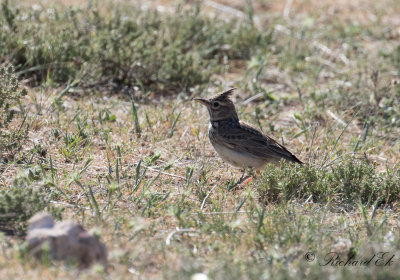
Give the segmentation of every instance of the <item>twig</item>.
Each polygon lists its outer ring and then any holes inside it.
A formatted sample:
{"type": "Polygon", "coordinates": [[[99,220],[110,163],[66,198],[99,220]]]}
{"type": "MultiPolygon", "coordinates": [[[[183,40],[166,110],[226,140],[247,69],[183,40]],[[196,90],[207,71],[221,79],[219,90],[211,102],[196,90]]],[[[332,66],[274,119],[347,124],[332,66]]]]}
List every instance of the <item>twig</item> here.
{"type": "MultiPolygon", "coordinates": [[[[69,208],[77,208],[78,206],[79,205],[74,205],[69,203],[56,201],[50,201],[50,203],[57,205],[63,205],[69,208]]],[[[86,207],[79,207],[82,208],[86,210],[90,210],[92,208],[86,207]]]]}
{"type": "MultiPolygon", "coordinates": [[[[218,215],[229,214],[233,214],[242,213],[240,214],[250,213],[250,211],[247,211],[244,210],[240,211],[231,211],[215,212],[203,212],[200,214],[205,215],[218,215]]],[[[192,215],[199,215],[199,213],[192,213],[192,215]]]]}
{"type": "Polygon", "coordinates": [[[333,118],[335,120],[344,126],[347,126],[345,125],[347,124],[332,112],[333,111],[327,110],[327,114],[333,118]]]}
{"type": "Polygon", "coordinates": [[[311,194],[304,203],[304,205],[307,204],[312,197],[312,194],[311,194]]]}
{"type": "Polygon", "coordinates": [[[215,188],[217,185],[214,185],[210,191],[208,193],[204,199],[201,205],[200,209],[202,210],[204,208],[205,204],[206,201],[209,196],[215,188]]]}
{"type": "Polygon", "coordinates": [[[166,244],[168,247],[171,243],[171,240],[176,233],[186,233],[190,232],[199,233],[199,231],[198,230],[188,229],[181,229],[177,228],[177,229],[169,234],[166,239],[166,244]]]}
{"type": "Polygon", "coordinates": [[[0,218],[12,218],[17,216],[17,214],[15,213],[7,213],[5,214],[0,214],[0,218]]]}
{"type": "Polygon", "coordinates": [[[220,11],[235,15],[236,16],[241,18],[245,18],[246,16],[246,14],[230,6],[225,5],[208,0],[209,1],[205,1],[205,4],[217,10],[221,10],[220,11]]]}
{"type": "Polygon", "coordinates": [[[259,93],[249,98],[242,102],[243,105],[245,105],[257,99],[258,99],[258,98],[263,96],[263,93],[259,93]]]}
{"type": "Polygon", "coordinates": [[[186,178],[182,176],[173,174],[166,172],[161,171],[151,167],[145,166],[144,167],[152,171],[165,175],[178,178],[186,180],[186,178]]]}
{"type": "Polygon", "coordinates": [[[285,6],[283,12],[283,17],[286,19],[290,18],[289,17],[291,7],[293,0],[287,0],[285,4],[285,6]]]}
{"type": "Polygon", "coordinates": [[[336,54],[330,48],[323,44],[316,41],[315,42],[314,40],[313,45],[324,53],[331,57],[335,58],[339,58],[345,65],[349,65],[350,63],[349,59],[342,53],[337,54],[337,51],[336,54]]]}
{"type": "MultiPolygon", "coordinates": [[[[168,173],[169,172],[164,172],[155,168],[154,168],[147,166],[143,165],[143,167],[150,170],[151,171],[168,176],[174,177],[186,180],[186,178],[182,176],[174,174],[168,173]]],[[[137,166],[138,163],[132,163],[136,166],[137,166]]]]}

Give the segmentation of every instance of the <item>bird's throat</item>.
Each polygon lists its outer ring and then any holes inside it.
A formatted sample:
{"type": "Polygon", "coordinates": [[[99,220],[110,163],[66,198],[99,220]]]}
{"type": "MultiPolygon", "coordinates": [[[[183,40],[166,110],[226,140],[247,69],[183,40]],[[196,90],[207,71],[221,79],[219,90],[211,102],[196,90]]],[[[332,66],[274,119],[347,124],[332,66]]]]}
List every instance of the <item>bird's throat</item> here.
{"type": "Polygon", "coordinates": [[[236,126],[234,125],[239,124],[239,120],[236,118],[233,117],[231,118],[219,120],[210,120],[210,124],[213,129],[216,129],[222,126],[236,126]]]}

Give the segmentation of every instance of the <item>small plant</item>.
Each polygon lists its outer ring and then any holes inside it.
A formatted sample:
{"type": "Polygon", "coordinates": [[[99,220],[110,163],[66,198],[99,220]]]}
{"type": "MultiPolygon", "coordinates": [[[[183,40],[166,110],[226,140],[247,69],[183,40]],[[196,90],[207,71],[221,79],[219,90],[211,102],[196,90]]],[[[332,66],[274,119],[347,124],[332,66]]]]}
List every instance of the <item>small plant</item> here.
{"type": "Polygon", "coordinates": [[[60,210],[50,206],[50,196],[48,191],[44,189],[44,187],[39,184],[32,184],[29,174],[22,173],[15,178],[13,185],[6,189],[0,191],[0,231],[6,232],[8,234],[15,234],[19,235],[24,234],[27,228],[27,221],[36,213],[45,209],[49,210],[54,214],[60,215],[60,210]]]}
{"type": "Polygon", "coordinates": [[[212,75],[226,70],[229,66],[227,61],[234,60],[248,59],[258,48],[265,49],[270,39],[270,32],[262,33],[251,24],[206,17],[201,13],[199,8],[188,11],[177,11],[177,15],[171,16],[152,11],[142,11],[132,8],[110,7],[106,15],[96,4],[87,10],[69,8],[64,10],[56,9],[50,13],[43,10],[31,10],[27,8],[15,9],[5,1],[0,18],[0,24],[6,26],[0,36],[0,59],[13,63],[22,76],[30,77],[34,85],[39,85],[45,78],[47,83],[55,86],[73,81],[85,88],[110,88],[116,91],[129,91],[136,88],[143,94],[154,92],[177,94],[192,87],[208,83],[212,75]],[[17,13],[23,13],[30,20],[22,20],[17,13]],[[221,66],[223,60],[225,65],[221,66]]]}
{"type": "Polygon", "coordinates": [[[400,189],[400,179],[395,173],[390,170],[385,174],[377,173],[373,166],[361,161],[357,161],[351,158],[347,158],[337,165],[331,168],[321,168],[309,165],[303,166],[291,166],[282,161],[281,168],[273,168],[263,175],[261,179],[256,184],[262,201],[267,202],[289,201],[295,199],[306,200],[318,203],[332,203],[352,209],[360,203],[368,205],[377,204],[388,204],[399,201],[400,189]]]}
{"type": "Polygon", "coordinates": [[[15,150],[20,147],[22,140],[26,137],[27,131],[27,127],[25,123],[25,119],[20,120],[19,123],[11,124],[15,116],[15,112],[14,107],[20,104],[20,99],[27,93],[25,89],[21,89],[17,78],[14,72],[14,68],[11,66],[0,67],[0,153],[7,151],[15,150]]]}

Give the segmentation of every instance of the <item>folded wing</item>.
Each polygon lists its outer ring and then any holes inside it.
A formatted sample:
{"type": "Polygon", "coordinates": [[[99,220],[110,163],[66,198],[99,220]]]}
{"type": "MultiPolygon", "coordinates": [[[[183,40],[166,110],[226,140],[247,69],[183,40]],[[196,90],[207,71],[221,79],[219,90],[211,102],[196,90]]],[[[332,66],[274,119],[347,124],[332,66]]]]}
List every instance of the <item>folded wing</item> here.
{"type": "Polygon", "coordinates": [[[273,139],[264,134],[260,131],[252,127],[245,123],[241,122],[239,126],[230,127],[225,133],[220,131],[219,135],[214,135],[214,137],[222,137],[227,146],[232,149],[253,154],[257,156],[262,157],[269,161],[278,161],[283,158],[289,161],[298,163],[303,164],[300,160],[283,146],[278,143],[273,139]],[[247,133],[241,133],[244,129],[247,133]]]}

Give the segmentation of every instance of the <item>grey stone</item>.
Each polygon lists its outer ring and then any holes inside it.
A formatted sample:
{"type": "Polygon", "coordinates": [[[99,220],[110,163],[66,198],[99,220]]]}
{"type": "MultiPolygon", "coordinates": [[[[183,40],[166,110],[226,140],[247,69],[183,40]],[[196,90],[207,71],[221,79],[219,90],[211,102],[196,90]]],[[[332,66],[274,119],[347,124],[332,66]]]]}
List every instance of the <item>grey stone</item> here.
{"type": "Polygon", "coordinates": [[[106,246],[102,243],[94,236],[85,230],[82,226],[75,222],[71,221],[65,221],[54,223],[53,217],[47,213],[38,213],[29,220],[29,225],[27,237],[28,247],[28,252],[40,260],[46,245],[51,259],[61,261],[75,261],[80,268],[86,268],[97,262],[102,264],[105,268],[107,264],[107,253],[106,246]]]}

